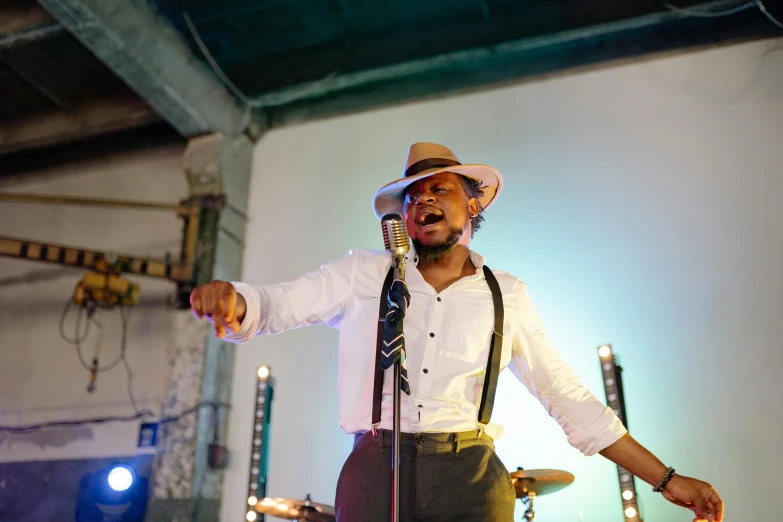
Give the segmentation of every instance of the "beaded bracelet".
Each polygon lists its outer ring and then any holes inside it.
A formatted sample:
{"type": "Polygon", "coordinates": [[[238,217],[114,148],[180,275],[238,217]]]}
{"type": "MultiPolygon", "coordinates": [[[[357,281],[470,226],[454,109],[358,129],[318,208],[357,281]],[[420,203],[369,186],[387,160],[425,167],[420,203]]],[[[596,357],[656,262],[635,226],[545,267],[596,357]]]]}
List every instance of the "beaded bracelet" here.
{"type": "Polygon", "coordinates": [[[668,467],[663,476],[656,486],[652,488],[654,493],[662,492],[673,476],[675,471],[672,467],[668,467]]]}

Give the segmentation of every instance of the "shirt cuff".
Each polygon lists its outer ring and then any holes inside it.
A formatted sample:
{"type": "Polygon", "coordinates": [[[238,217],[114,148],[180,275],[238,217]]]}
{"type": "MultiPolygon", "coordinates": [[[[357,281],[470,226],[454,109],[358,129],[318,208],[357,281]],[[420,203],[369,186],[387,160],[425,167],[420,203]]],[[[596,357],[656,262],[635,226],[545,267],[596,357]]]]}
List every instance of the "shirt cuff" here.
{"type": "Polygon", "coordinates": [[[599,417],[592,422],[587,426],[575,432],[569,433],[567,437],[570,444],[581,452],[586,456],[591,456],[603,450],[618,440],[628,432],[618,417],[610,408],[605,408],[599,417]]]}
{"type": "Polygon", "coordinates": [[[237,292],[244,298],[246,305],[245,315],[237,332],[228,331],[222,340],[238,344],[246,342],[253,338],[264,326],[266,322],[267,299],[263,289],[241,282],[231,282],[237,292]]]}

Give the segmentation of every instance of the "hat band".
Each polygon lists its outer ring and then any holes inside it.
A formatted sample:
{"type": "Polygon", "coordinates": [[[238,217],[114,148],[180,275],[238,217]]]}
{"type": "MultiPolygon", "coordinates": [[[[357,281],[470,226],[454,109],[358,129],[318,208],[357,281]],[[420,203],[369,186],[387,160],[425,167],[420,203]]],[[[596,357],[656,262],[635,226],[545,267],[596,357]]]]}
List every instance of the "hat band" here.
{"type": "Polygon", "coordinates": [[[443,158],[426,158],[415,163],[408,167],[404,173],[404,177],[412,177],[428,169],[447,167],[462,164],[459,162],[451,159],[443,158]]]}

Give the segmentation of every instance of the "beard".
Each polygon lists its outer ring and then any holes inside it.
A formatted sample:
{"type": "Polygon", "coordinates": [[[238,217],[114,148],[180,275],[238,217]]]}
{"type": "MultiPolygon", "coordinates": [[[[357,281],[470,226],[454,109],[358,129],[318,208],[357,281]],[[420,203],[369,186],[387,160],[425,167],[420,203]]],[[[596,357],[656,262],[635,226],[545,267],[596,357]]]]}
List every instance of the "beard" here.
{"type": "Polygon", "coordinates": [[[425,245],[421,243],[418,239],[413,239],[412,241],[416,250],[416,254],[420,260],[431,262],[437,262],[450,252],[458,243],[464,232],[464,228],[454,227],[450,227],[448,236],[444,240],[437,244],[425,245]]]}

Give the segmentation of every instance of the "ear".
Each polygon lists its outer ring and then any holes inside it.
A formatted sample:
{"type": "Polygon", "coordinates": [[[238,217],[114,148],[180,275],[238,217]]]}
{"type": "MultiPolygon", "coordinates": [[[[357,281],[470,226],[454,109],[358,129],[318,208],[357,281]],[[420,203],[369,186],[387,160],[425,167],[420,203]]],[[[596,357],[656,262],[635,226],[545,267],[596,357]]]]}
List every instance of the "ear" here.
{"type": "Polygon", "coordinates": [[[478,215],[480,207],[478,202],[476,198],[470,198],[468,202],[469,211],[471,216],[475,216],[478,215]]]}

